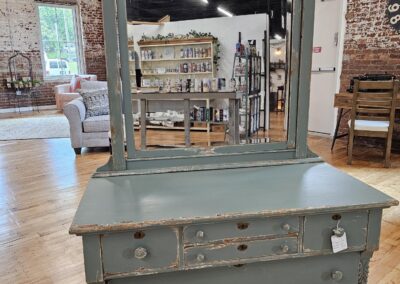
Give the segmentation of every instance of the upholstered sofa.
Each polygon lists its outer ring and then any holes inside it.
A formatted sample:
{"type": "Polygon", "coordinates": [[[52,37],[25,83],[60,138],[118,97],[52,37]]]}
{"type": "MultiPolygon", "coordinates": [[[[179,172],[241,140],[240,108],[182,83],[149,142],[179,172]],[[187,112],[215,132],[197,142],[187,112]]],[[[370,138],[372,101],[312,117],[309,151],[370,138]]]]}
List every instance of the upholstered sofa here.
{"type": "Polygon", "coordinates": [[[82,98],[78,98],[65,105],[64,109],[64,113],[69,121],[70,129],[71,146],[73,147],[77,155],[81,154],[81,149],[84,147],[109,147],[109,138],[108,134],[110,130],[110,119],[109,115],[103,115],[86,118],[86,108],[82,98]]]}
{"type": "MultiPolygon", "coordinates": [[[[67,83],[69,84],[63,84],[55,86],[54,89],[55,94],[56,106],[57,110],[58,110],[62,111],[65,105],[71,101],[75,99],[80,97],[79,93],[75,91],[71,91],[71,83],[67,83]]],[[[97,76],[95,75],[78,75],[82,78],[86,78],[90,80],[91,81],[97,81],[97,76]]]]}

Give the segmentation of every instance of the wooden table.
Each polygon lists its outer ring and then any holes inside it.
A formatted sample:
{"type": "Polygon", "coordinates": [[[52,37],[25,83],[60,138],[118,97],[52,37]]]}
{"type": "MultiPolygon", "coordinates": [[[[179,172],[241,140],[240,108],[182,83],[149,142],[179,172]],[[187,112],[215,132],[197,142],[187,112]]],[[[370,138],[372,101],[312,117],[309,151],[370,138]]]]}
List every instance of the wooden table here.
{"type": "Polygon", "coordinates": [[[141,147],[143,151],[146,147],[146,134],[147,128],[142,126],[146,123],[146,118],[148,101],[175,101],[184,100],[184,120],[185,140],[185,144],[187,147],[191,147],[190,134],[191,123],[190,118],[190,101],[197,100],[204,100],[227,99],[229,100],[229,128],[230,144],[239,144],[240,140],[239,125],[239,106],[242,95],[235,92],[220,92],[198,93],[189,93],[185,92],[181,93],[162,93],[157,92],[153,93],[139,93],[133,94],[132,99],[140,101],[141,117],[141,147]]]}
{"type": "Polygon", "coordinates": [[[69,232],[82,236],[87,283],[106,284],[171,284],[208,284],[310,283],[367,284],[368,265],[374,251],[378,249],[382,214],[382,209],[399,204],[396,200],[324,163],[305,163],[293,165],[184,172],[99,178],[92,179],[83,197],[69,232]],[[340,253],[332,252],[331,237],[337,227],[343,228],[346,235],[348,248],[340,253]]]}
{"type": "MultiPolygon", "coordinates": [[[[348,113],[352,108],[352,104],[353,94],[354,93],[343,92],[335,94],[334,103],[334,107],[338,108],[338,114],[336,126],[332,144],[331,149],[332,150],[333,150],[336,140],[340,138],[348,136],[348,133],[339,134],[339,130],[342,117],[348,113]]],[[[400,94],[398,94],[396,104],[396,109],[400,109],[400,94]]]]}

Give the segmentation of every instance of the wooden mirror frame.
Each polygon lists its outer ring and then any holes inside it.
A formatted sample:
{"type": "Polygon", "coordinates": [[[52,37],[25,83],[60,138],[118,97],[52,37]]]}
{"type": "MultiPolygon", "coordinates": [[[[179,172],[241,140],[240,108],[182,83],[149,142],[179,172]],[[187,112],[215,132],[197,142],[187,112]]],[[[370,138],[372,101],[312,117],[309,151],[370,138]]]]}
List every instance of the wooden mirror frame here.
{"type": "Polygon", "coordinates": [[[262,144],[254,144],[223,146],[210,149],[192,148],[165,150],[139,151],[135,149],[132,107],[132,97],[129,70],[129,56],[127,48],[118,48],[128,46],[126,0],[102,0],[108,87],[109,91],[112,156],[107,164],[99,169],[95,176],[137,174],[152,172],[179,171],[199,170],[243,166],[247,165],[252,166],[283,163],[297,163],[309,158],[316,158],[309,151],[307,145],[308,120],[314,23],[315,0],[292,0],[292,25],[290,37],[290,62],[288,71],[290,87],[289,92],[289,105],[288,138],[286,142],[262,144]],[[124,132],[127,138],[125,154],[124,132]],[[125,115],[125,130],[123,123],[123,112],[125,115]]]}

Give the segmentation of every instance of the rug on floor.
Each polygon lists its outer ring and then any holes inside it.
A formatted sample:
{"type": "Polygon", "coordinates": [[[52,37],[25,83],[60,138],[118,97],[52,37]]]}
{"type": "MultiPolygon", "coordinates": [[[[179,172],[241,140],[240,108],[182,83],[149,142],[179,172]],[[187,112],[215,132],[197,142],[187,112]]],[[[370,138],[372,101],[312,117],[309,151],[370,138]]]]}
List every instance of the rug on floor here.
{"type": "Polygon", "coordinates": [[[67,119],[64,115],[60,115],[46,116],[39,116],[27,117],[4,119],[0,119],[0,140],[6,141],[7,140],[18,140],[39,139],[62,138],[66,138],[70,137],[69,130],[69,124],[67,119]]]}

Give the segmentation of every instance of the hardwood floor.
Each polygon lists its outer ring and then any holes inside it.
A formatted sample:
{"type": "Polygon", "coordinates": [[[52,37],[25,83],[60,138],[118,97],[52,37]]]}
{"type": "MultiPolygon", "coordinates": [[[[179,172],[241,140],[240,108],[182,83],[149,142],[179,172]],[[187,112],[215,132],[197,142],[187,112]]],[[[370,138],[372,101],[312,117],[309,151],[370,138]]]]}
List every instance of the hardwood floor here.
{"type": "MultiPolygon", "coordinates": [[[[75,156],[68,139],[52,139],[48,140],[36,140],[0,142],[0,283],[84,283],[84,271],[81,239],[67,233],[78,204],[90,177],[96,168],[104,164],[108,158],[108,151],[85,151],[82,156],[75,156]]],[[[386,193],[400,200],[400,155],[393,156],[393,168],[384,170],[381,160],[381,153],[375,149],[363,149],[355,147],[354,166],[346,166],[346,151],[344,142],[339,141],[333,155],[330,151],[330,140],[322,137],[310,137],[310,148],[323,157],[326,161],[386,193]]],[[[371,264],[369,283],[400,283],[400,207],[385,210],[382,234],[382,243],[380,251],[376,253],[371,264]]]]}

